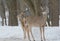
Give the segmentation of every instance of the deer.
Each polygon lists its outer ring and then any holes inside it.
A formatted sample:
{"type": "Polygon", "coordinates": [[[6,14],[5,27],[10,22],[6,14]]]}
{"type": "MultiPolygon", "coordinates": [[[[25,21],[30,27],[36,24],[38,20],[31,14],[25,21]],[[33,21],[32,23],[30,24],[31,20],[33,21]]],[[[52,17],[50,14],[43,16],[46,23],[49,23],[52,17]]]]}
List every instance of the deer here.
{"type": "MultiPolygon", "coordinates": [[[[33,41],[35,41],[32,33],[32,26],[40,27],[40,29],[41,41],[46,41],[45,38],[44,29],[47,19],[47,15],[49,12],[48,7],[45,8],[47,9],[42,12],[42,16],[27,16],[27,18],[25,14],[23,10],[19,15],[16,16],[20,18],[19,19],[21,22],[24,33],[24,38],[26,38],[26,33],[27,33],[29,41],[32,41],[30,39],[30,35],[29,35],[30,33],[33,39],[33,41]]],[[[41,7],[43,11],[44,8],[41,7]]]]}

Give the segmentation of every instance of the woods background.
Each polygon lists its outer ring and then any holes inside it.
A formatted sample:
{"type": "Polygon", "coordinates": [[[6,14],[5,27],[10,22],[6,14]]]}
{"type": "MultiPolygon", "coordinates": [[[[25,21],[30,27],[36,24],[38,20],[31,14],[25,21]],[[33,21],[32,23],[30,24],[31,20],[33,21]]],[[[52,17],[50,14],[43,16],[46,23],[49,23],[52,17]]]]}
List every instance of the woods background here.
{"type": "MultiPolygon", "coordinates": [[[[30,8],[24,3],[24,0],[0,0],[0,15],[2,19],[2,27],[4,25],[4,19],[6,19],[6,15],[5,15],[5,12],[8,10],[9,13],[9,16],[8,16],[8,26],[18,26],[18,18],[17,17],[18,14],[20,14],[21,10],[26,10],[26,8],[30,8]]],[[[38,9],[35,10],[39,11],[39,6],[40,6],[41,2],[44,8],[44,6],[47,5],[49,7],[49,18],[47,20],[49,26],[59,26],[60,4],[59,4],[60,3],[60,0],[25,0],[27,3],[32,2],[31,5],[32,5],[33,2],[35,6],[37,5],[37,7],[38,9]],[[52,25],[50,25],[50,21],[51,21],[52,25]],[[35,5],[35,4],[37,4],[35,5]],[[37,3],[36,3],[37,2],[37,3]]],[[[34,11],[31,9],[31,12],[34,11]]],[[[33,8],[33,6],[30,7],[33,8]]],[[[5,24],[7,21],[5,21],[5,24]]],[[[33,13],[32,15],[34,15],[33,13]]],[[[28,11],[27,11],[28,12],[28,11]]]]}

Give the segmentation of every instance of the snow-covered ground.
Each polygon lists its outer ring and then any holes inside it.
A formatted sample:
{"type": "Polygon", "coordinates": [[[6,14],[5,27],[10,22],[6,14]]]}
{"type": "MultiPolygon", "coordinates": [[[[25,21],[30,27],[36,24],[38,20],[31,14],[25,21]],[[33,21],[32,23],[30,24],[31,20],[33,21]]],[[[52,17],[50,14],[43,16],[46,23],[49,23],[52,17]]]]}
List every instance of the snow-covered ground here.
{"type": "MultiPolygon", "coordinates": [[[[0,30],[0,40],[5,41],[9,40],[12,41],[18,41],[16,40],[20,41],[18,40],[23,41],[24,39],[23,38],[24,36],[23,31],[21,26],[15,26],[12,27],[10,26],[11,27],[7,26],[2,27],[1,25],[0,30]]],[[[60,41],[60,28],[58,27],[45,27],[45,36],[47,41],[60,41]]],[[[36,41],[39,41],[40,39],[40,31],[38,26],[38,28],[34,27],[33,26],[32,31],[36,41]]]]}

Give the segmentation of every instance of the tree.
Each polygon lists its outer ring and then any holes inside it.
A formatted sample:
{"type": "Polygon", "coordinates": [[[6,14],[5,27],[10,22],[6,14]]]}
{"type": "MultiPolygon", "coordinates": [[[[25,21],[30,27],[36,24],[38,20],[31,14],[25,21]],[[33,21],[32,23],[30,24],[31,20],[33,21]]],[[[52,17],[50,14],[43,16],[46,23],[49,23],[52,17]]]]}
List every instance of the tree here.
{"type": "Polygon", "coordinates": [[[6,25],[6,20],[5,11],[5,7],[3,1],[4,0],[0,0],[0,15],[2,19],[2,26],[4,26],[4,20],[5,18],[5,23],[6,25]]]}
{"type": "Polygon", "coordinates": [[[17,0],[17,14],[20,14],[21,10],[21,8],[20,4],[21,0],[17,0]]]}
{"type": "Polygon", "coordinates": [[[59,26],[59,0],[49,0],[49,9],[50,15],[50,19],[52,23],[52,26],[59,26]]]}
{"type": "Polygon", "coordinates": [[[6,0],[7,5],[9,10],[9,26],[17,26],[18,25],[17,14],[17,0],[6,0]]]}

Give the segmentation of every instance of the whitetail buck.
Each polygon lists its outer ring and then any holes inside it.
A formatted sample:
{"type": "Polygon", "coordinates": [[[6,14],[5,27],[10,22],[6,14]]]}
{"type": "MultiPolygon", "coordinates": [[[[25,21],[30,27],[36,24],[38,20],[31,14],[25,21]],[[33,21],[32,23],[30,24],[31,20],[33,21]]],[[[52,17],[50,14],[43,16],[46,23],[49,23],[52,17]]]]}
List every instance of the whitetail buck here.
{"type": "MultiPolygon", "coordinates": [[[[47,20],[47,15],[49,12],[48,7],[44,8],[47,9],[41,13],[44,15],[40,16],[28,16],[26,17],[24,12],[21,12],[20,15],[17,16],[17,18],[18,16],[21,22],[23,27],[22,27],[24,31],[24,39],[26,36],[26,31],[27,33],[27,34],[30,41],[30,37],[29,33],[32,35],[33,41],[35,41],[33,36],[32,33],[32,26],[39,26],[40,28],[41,41],[45,41],[44,28],[45,24],[47,20]]],[[[43,7],[42,10],[44,9],[43,7]]]]}

